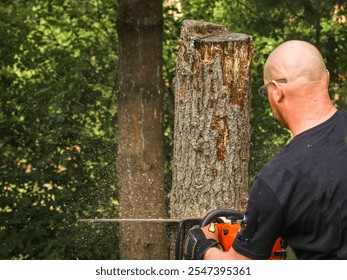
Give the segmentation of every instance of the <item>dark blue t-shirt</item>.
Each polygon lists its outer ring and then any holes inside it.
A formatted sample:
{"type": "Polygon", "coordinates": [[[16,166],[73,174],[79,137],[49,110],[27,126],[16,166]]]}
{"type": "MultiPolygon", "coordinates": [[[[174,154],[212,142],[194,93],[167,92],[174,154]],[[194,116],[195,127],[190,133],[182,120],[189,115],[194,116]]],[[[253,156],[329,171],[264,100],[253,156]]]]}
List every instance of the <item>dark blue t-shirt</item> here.
{"type": "Polygon", "coordinates": [[[347,111],[338,111],[327,121],[296,136],[285,149],[268,163],[264,167],[256,177],[250,193],[247,210],[239,233],[232,246],[237,252],[254,259],[267,259],[270,255],[275,239],[281,237],[293,249],[298,259],[347,259],[347,111]]]}

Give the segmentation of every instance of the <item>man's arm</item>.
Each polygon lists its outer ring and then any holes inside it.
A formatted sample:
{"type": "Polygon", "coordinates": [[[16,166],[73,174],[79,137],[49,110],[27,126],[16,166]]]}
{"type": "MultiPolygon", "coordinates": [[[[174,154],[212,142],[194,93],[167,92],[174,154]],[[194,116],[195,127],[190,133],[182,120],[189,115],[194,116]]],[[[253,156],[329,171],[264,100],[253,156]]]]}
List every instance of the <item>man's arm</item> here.
{"type": "Polygon", "coordinates": [[[229,251],[225,252],[217,248],[213,247],[213,248],[208,249],[204,255],[203,259],[206,260],[251,260],[251,259],[237,252],[231,247],[229,251]]]}

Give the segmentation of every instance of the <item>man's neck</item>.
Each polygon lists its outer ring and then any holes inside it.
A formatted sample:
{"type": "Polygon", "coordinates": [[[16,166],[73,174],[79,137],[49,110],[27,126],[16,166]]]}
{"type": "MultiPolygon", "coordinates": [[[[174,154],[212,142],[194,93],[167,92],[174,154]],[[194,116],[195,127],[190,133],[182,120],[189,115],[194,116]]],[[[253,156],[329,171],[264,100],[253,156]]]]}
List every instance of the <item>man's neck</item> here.
{"type": "Polygon", "coordinates": [[[294,136],[295,136],[324,122],[333,116],[337,110],[332,104],[331,105],[322,109],[317,112],[317,110],[313,110],[315,111],[310,113],[305,114],[301,114],[296,120],[293,120],[291,125],[289,128],[294,136]]]}

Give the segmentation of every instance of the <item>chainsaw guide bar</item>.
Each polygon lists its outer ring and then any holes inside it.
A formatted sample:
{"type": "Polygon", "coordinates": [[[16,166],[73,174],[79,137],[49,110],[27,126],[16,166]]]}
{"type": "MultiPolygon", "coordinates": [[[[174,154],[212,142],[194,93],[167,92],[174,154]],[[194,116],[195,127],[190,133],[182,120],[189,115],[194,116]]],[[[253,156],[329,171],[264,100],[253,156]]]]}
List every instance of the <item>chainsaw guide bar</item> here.
{"type": "Polygon", "coordinates": [[[143,223],[149,222],[168,223],[178,223],[183,220],[181,219],[169,219],[145,218],[128,218],[130,219],[124,218],[97,218],[93,219],[78,219],[79,222],[95,223],[112,222],[116,223],[127,222],[145,222],[143,223]]]}

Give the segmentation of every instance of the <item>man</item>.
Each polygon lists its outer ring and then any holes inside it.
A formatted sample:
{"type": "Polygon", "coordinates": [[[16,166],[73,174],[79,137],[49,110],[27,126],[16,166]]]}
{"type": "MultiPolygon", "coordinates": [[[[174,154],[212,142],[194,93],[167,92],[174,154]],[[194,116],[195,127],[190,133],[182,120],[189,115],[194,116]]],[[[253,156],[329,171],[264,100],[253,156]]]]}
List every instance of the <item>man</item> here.
{"type": "Polygon", "coordinates": [[[255,179],[249,197],[247,209],[239,232],[230,250],[225,253],[219,245],[217,232],[208,227],[191,230],[186,241],[186,257],[197,256],[206,259],[268,259],[275,241],[279,236],[293,249],[298,259],[347,259],[347,147],[346,143],[347,131],[347,112],[336,110],[329,97],[328,88],[330,76],[320,53],[313,45],[302,41],[293,40],[284,43],[275,49],[267,59],[264,69],[264,84],[258,91],[267,96],[274,114],[278,121],[292,132],[294,138],[284,150],[264,166],[255,179]]]}

